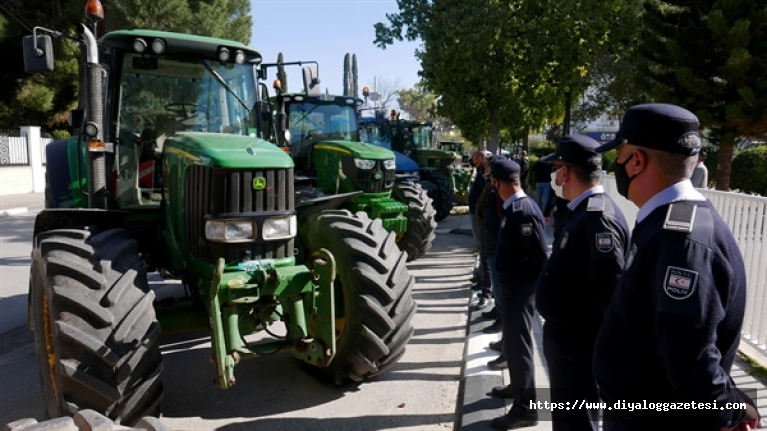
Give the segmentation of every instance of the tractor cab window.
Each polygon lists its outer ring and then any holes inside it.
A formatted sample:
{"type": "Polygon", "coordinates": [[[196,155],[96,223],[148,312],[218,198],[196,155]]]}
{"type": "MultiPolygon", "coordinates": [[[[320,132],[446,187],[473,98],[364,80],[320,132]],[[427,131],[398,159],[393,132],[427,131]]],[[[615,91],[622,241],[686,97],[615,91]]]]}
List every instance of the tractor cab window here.
{"type": "Polygon", "coordinates": [[[411,129],[413,144],[416,148],[431,148],[431,133],[432,127],[423,125],[421,126],[412,126],[411,129]]]}
{"type": "Polygon", "coordinates": [[[338,140],[355,141],[359,139],[356,112],[354,106],[341,106],[329,103],[303,102],[293,102],[288,107],[289,112],[288,117],[289,127],[291,134],[291,144],[310,140],[315,142],[321,140],[338,140]]]}
{"type": "Polygon", "coordinates": [[[181,132],[248,134],[251,128],[249,112],[255,104],[255,82],[252,65],[225,64],[203,58],[162,56],[158,58],[145,58],[138,54],[126,53],[123,58],[118,94],[119,104],[117,115],[116,177],[115,194],[119,205],[124,208],[159,205],[163,187],[162,158],[167,139],[181,132]]]}
{"type": "Polygon", "coordinates": [[[392,140],[390,124],[364,124],[360,129],[360,138],[362,142],[364,142],[391,149],[391,144],[392,140]]]}

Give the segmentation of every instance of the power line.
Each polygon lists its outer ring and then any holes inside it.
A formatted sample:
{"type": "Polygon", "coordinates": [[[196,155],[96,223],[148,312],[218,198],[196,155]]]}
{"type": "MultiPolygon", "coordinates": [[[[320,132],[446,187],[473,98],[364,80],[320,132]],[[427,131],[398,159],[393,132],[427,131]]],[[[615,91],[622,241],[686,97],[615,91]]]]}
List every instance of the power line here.
{"type": "Polygon", "coordinates": [[[22,18],[16,14],[11,11],[6,4],[11,2],[7,1],[4,3],[0,3],[0,7],[6,14],[12,18],[24,28],[31,32],[33,31],[32,27],[22,18]]]}

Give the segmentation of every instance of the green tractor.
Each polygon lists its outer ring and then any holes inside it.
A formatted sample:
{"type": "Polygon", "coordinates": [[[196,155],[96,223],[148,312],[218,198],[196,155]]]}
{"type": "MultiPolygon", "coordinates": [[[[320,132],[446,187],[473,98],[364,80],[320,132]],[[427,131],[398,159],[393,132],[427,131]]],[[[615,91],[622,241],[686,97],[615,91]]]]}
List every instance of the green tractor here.
{"type": "Polygon", "coordinates": [[[442,140],[438,142],[438,149],[459,155],[461,160],[460,164],[454,162],[449,166],[451,182],[454,189],[454,200],[457,205],[468,205],[468,194],[472,180],[473,170],[471,166],[471,156],[464,146],[464,142],[457,140],[442,140]]]}
{"type": "MultiPolygon", "coordinates": [[[[428,194],[417,183],[395,181],[395,154],[387,149],[361,142],[356,109],[362,104],[362,100],[351,97],[322,94],[318,91],[312,92],[307,81],[303,93],[282,93],[279,81],[275,81],[274,87],[276,94],[272,99],[274,103],[276,125],[267,129],[275,131],[277,144],[289,151],[296,164],[296,176],[301,182],[296,188],[302,193],[329,196],[346,193],[361,192],[345,201],[343,207],[353,212],[366,212],[371,218],[380,219],[385,229],[396,233],[396,241],[400,249],[408,253],[408,260],[412,261],[423,255],[430,249],[435,236],[436,225],[435,212],[428,194]]],[[[308,62],[290,62],[283,65],[304,64],[308,62]]]]}
{"type": "MultiPolygon", "coordinates": [[[[337,384],[362,381],[392,367],[402,356],[413,332],[412,319],[417,308],[412,295],[414,281],[405,264],[407,256],[395,246],[395,233],[385,230],[381,221],[340,209],[360,191],[320,197],[302,195],[294,184],[294,162],[290,156],[272,144],[257,138],[266,111],[258,92],[261,54],[245,45],[231,40],[149,30],[117,30],[96,39],[93,32],[104,11],[97,0],[89,0],[86,10],[89,22],[78,27],[84,54],[81,108],[72,112],[73,138],[47,145],[46,207],[35,220],[28,303],[29,325],[33,331],[47,417],[70,416],[83,409],[92,409],[128,426],[145,416],[158,416],[163,396],[160,336],[165,332],[209,330],[216,386],[227,389],[235,384],[234,367],[242,360],[286,350],[320,378],[337,384]],[[147,272],[182,281],[185,293],[160,299],[148,284],[147,272]],[[274,324],[284,328],[284,335],[274,332],[274,324]]],[[[24,40],[25,69],[32,74],[54,70],[52,37],[62,33],[37,27],[24,40]]]]}
{"type": "MultiPolygon", "coordinates": [[[[364,135],[363,140],[393,150],[397,156],[396,162],[398,177],[419,183],[433,201],[436,213],[435,221],[441,221],[450,215],[454,204],[453,197],[453,189],[450,182],[449,169],[442,169],[446,152],[428,150],[431,138],[431,124],[398,119],[393,110],[392,119],[385,118],[380,110],[374,110],[376,117],[360,117],[360,125],[364,135]]],[[[447,159],[451,162],[455,159],[453,155],[447,155],[447,159]]]]}

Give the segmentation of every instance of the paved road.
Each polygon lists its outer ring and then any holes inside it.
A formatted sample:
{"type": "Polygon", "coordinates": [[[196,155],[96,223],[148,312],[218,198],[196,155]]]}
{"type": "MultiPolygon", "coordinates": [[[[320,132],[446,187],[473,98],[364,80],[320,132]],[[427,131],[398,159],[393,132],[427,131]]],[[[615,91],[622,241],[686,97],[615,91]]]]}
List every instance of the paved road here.
{"type": "Polygon", "coordinates": [[[28,281],[32,235],[34,220],[34,214],[26,214],[16,216],[0,217],[0,335],[26,323],[26,316],[28,281]]]}

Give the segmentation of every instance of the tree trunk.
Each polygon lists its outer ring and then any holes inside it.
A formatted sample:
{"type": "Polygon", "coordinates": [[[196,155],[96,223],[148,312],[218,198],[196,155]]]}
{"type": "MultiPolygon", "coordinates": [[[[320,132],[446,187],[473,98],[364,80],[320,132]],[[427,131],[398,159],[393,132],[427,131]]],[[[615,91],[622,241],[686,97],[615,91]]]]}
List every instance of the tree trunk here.
{"type": "Polygon", "coordinates": [[[500,128],[497,119],[493,118],[491,125],[490,135],[487,144],[487,150],[494,154],[499,154],[500,128]]]}
{"type": "Polygon", "coordinates": [[[722,137],[718,157],[718,163],[716,179],[716,190],[730,191],[730,183],[731,165],[733,156],[735,140],[735,134],[731,133],[725,133],[722,137]]]}

